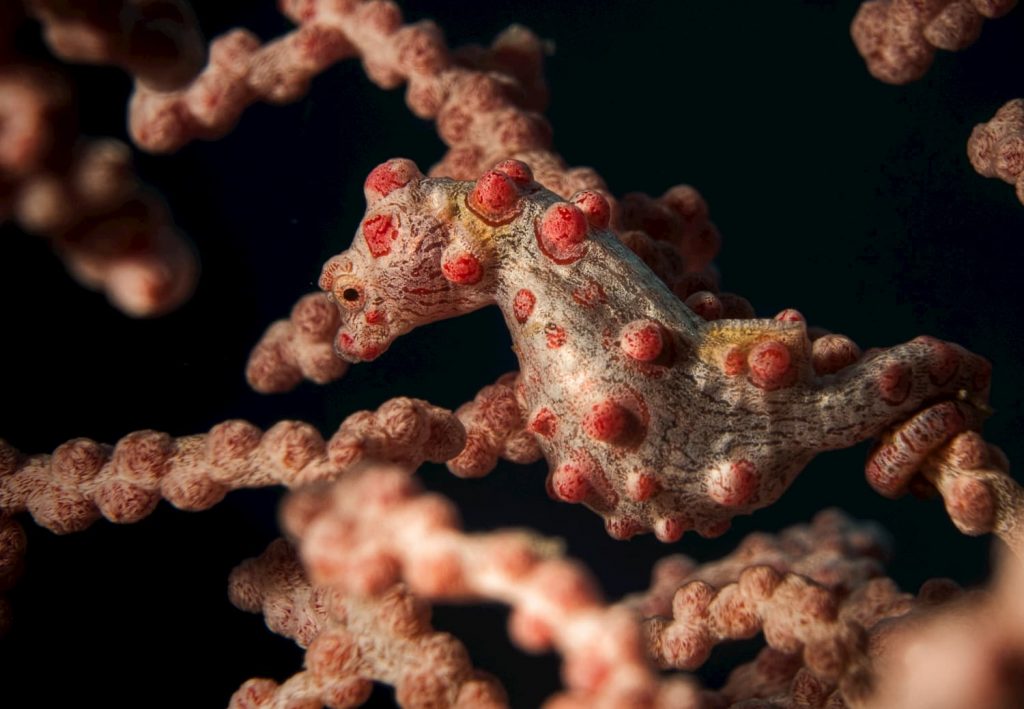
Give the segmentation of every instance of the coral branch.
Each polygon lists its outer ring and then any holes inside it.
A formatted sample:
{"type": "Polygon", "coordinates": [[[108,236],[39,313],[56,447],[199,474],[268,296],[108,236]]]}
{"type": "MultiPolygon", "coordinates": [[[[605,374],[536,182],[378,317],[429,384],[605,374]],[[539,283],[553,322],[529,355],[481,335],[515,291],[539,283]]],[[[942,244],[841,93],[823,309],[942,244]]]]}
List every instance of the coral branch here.
{"type": "Polygon", "coordinates": [[[924,463],[921,473],[941,494],[950,517],[961,532],[972,536],[991,532],[1001,539],[1016,556],[1020,563],[1024,563],[1024,489],[1008,475],[1008,462],[1000,450],[985,443],[976,432],[965,432],[956,436],[924,463]]]}
{"type": "Polygon", "coordinates": [[[1013,99],[1000,108],[989,122],[977,125],[973,130],[968,143],[968,155],[972,165],[977,172],[986,177],[996,177],[1011,184],[1016,184],[1016,193],[1021,202],[1024,202],[1024,99],[1013,99]]]}
{"type": "Polygon", "coordinates": [[[643,613],[649,653],[661,666],[692,670],[704,663],[715,645],[725,640],[749,637],[763,629],[768,646],[788,656],[803,652],[802,664],[821,680],[834,683],[847,676],[853,684],[845,689],[849,697],[858,694],[866,669],[861,626],[839,616],[843,597],[881,573],[882,542],[875,527],[854,525],[837,511],[819,514],[812,525],[791,528],[775,539],[766,535],[749,536],[731,556],[700,568],[684,558],[673,557],[660,563],[651,593],[626,601],[643,613]]]}
{"type": "Polygon", "coordinates": [[[339,378],[348,370],[348,363],[336,356],[333,344],[335,334],[341,322],[337,309],[324,293],[310,293],[296,303],[288,320],[279,320],[270,326],[250,355],[246,368],[246,379],[256,391],[264,393],[277,393],[291,390],[304,379],[323,385],[339,378]]]}
{"type": "Polygon", "coordinates": [[[336,433],[327,443],[310,424],[284,420],[264,432],[247,422],[238,420],[220,423],[207,433],[177,438],[155,431],[139,431],[125,436],[113,447],[80,437],[58,447],[53,454],[22,458],[12,447],[0,440],[0,460],[14,461],[0,470],[0,510],[10,514],[27,510],[39,524],[59,534],[81,531],[102,516],[116,523],[131,523],[146,517],[162,498],[183,510],[204,510],[218,503],[229,490],[280,484],[290,486],[335,479],[367,458],[415,467],[427,460],[442,462],[454,456],[464,446],[465,434],[457,419],[449,412],[419,400],[400,398],[388,401],[375,412],[357,412],[344,421],[336,433]]]}
{"type": "Polygon", "coordinates": [[[516,397],[519,374],[514,372],[503,376],[493,385],[484,387],[472,401],[460,407],[455,412],[467,431],[467,442],[462,451],[447,463],[449,470],[460,477],[479,477],[487,474],[496,466],[499,458],[518,463],[531,463],[540,459],[542,454],[533,433],[525,429],[525,412],[516,397]]]}
{"type": "Polygon", "coordinates": [[[687,694],[694,701],[693,688],[680,681],[659,681],[645,657],[637,623],[627,608],[606,607],[588,573],[562,557],[556,545],[530,533],[514,531],[467,535],[459,531],[453,507],[442,498],[420,492],[412,478],[400,471],[372,468],[355,473],[325,492],[295,492],[284,508],[283,523],[288,533],[300,539],[300,553],[314,584],[331,586],[345,593],[378,595],[402,579],[415,594],[434,600],[496,600],[511,605],[510,634],[521,647],[535,651],[555,647],[565,658],[563,675],[570,691],[558,706],[689,706],[678,700],[687,694]]]}
{"type": "Polygon", "coordinates": [[[159,200],[140,185],[132,171],[129,148],[114,140],[76,141],[70,90],[56,73],[26,64],[0,64],[0,221],[12,217],[27,230],[47,237],[74,277],[88,287],[104,291],[115,306],[134,317],[156,316],[176,307],[192,293],[198,271],[195,254],[173,227],[159,200]]]}
{"type": "Polygon", "coordinates": [[[402,707],[430,707],[499,708],[508,705],[503,688],[491,677],[472,668],[465,648],[452,636],[434,631],[430,625],[430,607],[400,584],[392,586],[373,598],[354,596],[308,582],[293,549],[283,540],[277,540],[259,557],[245,561],[230,574],[229,595],[233,604],[244,610],[263,613],[269,628],[307,648],[305,669],[280,685],[269,679],[250,679],[232,697],[230,709],[311,709],[326,705],[336,709],[361,705],[368,697],[374,680],[393,686],[402,707]]]}
{"type": "Polygon", "coordinates": [[[57,55],[69,61],[118,65],[144,84],[160,90],[175,89],[190,81],[198,72],[202,64],[204,49],[196,21],[188,5],[177,0],[78,0],[26,0],[26,5],[31,14],[43,23],[46,41],[57,55]]]}
{"type": "Polygon", "coordinates": [[[861,6],[852,24],[851,34],[858,51],[867,63],[870,73],[881,81],[893,84],[904,84],[921,78],[931,66],[938,49],[953,51],[964,49],[974,43],[980,35],[985,20],[1003,16],[1016,6],[1018,0],[867,0],[861,6]]]}

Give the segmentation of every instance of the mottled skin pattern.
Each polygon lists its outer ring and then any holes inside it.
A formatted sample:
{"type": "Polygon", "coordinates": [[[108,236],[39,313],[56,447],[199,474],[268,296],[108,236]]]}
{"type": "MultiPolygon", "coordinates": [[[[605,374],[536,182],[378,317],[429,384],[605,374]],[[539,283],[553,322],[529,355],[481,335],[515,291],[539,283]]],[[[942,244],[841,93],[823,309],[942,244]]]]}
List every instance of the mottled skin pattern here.
{"type": "Polygon", "coordinates": [[[603,516],[609,533],[621,539],[651,529],[663,541],[673,541],[689,528],[709,537],[725,532],[732,517],[764,507],[777,499],[818,451],[851,446],[923,411],[917,426],[900,441],[906,445],[869,461],[868,480],[884,494],[897,495],[907,488],[921,458],[961,430],[978,427],[986,411],[989,363],[956,346],[925,337],[886,350],[872,350],[840,367],[817,367],[803,320],[704,320],[689,309],[608,229],[608,205],[597,193],[582,193],[567,202],[536,184],[524,164],[506,160],[475,183],[424,178],[409,160],[392,160],[374,170],[367,181],[368,209],[352,247],[326,263],[320,285],[337,301],[344,320],[335,344],[340,355],[353,362],[375,359],[399,336],[420,325],[496,303],[503,312],[522,371],[517,394],[528,430],[535,434],[551,469],[547,489],[556,498],[585,504],[603,516]]]}

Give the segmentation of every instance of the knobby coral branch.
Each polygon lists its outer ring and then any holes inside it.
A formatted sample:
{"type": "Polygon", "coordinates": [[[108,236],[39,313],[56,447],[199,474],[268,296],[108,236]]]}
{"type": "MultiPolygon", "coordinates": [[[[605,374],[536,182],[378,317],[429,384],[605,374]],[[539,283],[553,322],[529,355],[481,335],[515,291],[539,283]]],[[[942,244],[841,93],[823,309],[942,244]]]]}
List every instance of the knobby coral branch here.
{"type": "Polygon", "coordinates": [[[972,45],[979,38],[985,20],[1003,16],[1016,6],[1018,0],[868,0],[862,4],[852,24],[851,34],[858,51],[865,60],[872,75],[884,82],[895,84],[904,84],[921,78],[932,65],[937,50],[957,51],[972,45]]]}
{"type": "Polygon", "coordinates": [[[25,0],[28,11],[43,23],[45,39],[57,55],[69,61],[98,64],[113,64],[121,67],[143,84],[160,89],[174,89],[190,81],[200,69],[203,57],[202,40],[190,7],[180,0],[76,0],[25,0]]]}
{"type": "Polygon", "coordinates": [[[980,174],[986,177],[996,177],[1011,184],[1015,184],[1017,197],[1024,203],[1024,99],[1014,99],[1002,106],[990,121],[977,125],[972,132],[967,147],[969,158],[974,169],[980,174]]]}
{"type": "Polygon", "coordinates": [[[218,503],[229,490],[270,485],[296,486],[333,479],[359,464],[366,457],[416,467],[426,461],[444,462],[462,450],[466,433],[451,412],[415,399],[399,398],[384,403],[374,412],[357,412],[347,418],[327,443],[310,424],[284,420],[264,432],[248,422],[237,420],[220,423],[207,433],[176,438],[157,431],[139,431],[123,437],[114,447],[86,439],[76,439],[59,446],[52,455],[23,456],[0,439],[0,510],[10,515],[27,510],[40,525],[60,534],[82,530],[102,516],[113,522],[132,523],[146,517],[162,498],[183,510],[204,510],[218,503]]]}
{"type": "Polygon", "coordinates": [[[314,584],[327,585],[346,593],[378,595],[403,580],[413,593],[434,600],[495,600],[511,605],[510,634],[523,648],[538,651],[554,647],[566,658],[562,674],[569,689],[552,707],[694,706],[699,696],[687,681],[659,681],[646,659],[636,618],[626,609],[606,605],[587,571],[562,557],[557,544],[525,531],[502,531],[473,535],[461,533],[453,507],[441,497],[420,493],[413,479],[404,472],[371,467],[351,476],[327,492],[299,492],[287,502],[282,516],[285,529],[300,540],[300,553],[314,584]]]}
{"type": "Polygon", "coordinates": [[[257,558],[248,560],[233,571],[229,583],[229,595],[234,605],[244,610],[263,613],[272,631],[293,639],[306,650],[306,668],[280,685],[269,679],[250,679],[232,696],[229,709],[317,709],[325,704],[335,709],[360,705],[369,697],[373,680],[395,686],[399,702],[405,707],[459,707],[470,709],[508,706],[504,691],[494,678],[473,669],[463,645],[451,635],[434,631],[430,625],[430,606],[399,583],[372,597],[364,597],[309,583],[291,545],[279,539],[257,558]]]}
{"type": "Polygon", "coordinates": [[[12,218],[27,230],[47,237],[74,277],[88,287],[103,291],[120,310],[137,317],[159,315],[177,306],[192,293],[197,274],[196,255],[173,227],[160,200],[142,186],[132,171],[129,148],[115,140],[79,140],[74,129],[75,118],[70,88],[55,70],[13,61],[0,61],[0,221],[12,218]]]}

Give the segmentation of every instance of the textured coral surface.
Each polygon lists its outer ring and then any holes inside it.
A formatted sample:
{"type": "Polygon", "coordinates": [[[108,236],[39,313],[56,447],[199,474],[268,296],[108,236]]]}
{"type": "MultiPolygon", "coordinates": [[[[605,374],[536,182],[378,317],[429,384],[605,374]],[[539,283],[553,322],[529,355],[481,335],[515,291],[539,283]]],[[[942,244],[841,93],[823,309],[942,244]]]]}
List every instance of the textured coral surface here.
{"type": "MultiPolygon", "coordinates": [[[[410,7],[410,17],[434,16],[455,44],[488,40],[511,21],[522,21],[558,44],[546,74],[555,96],[550,112],[557,147],[574,164],[594,164],[618,194],[638,189],[654,194],[682,181],[697,185],[708,200],[726,242],[718,262],[727,289],[746,295],[765,318],[789,307],[867,347],[903,342],[924,333],[966,345],[993,362],[992,417],[984,432],[1016,461],[1023,459],[1017,433],[1022,419],[1020,245],[1006,236],[1024,233],[1023,212],[1006,185],[974,175],[963,154],[966,135],[1024,87],[1001,68],[1023,62],[1020,11],[986,25],[984,39],[963,53],[941,54],[925,79],[899,94],[871,78],[848,41],[848,25],[859,3],[781,4],[736,17],[731,4],[637,2],[584,13],[561,3],[489,3],[468,13],[461,1],[410,7]]],[[[164,158],[138,160],[144,178],[165,194],[179,226],[200,246],[204,270],[197,295],[182,311],[159,323],[128,323],[97,296],[81,292],[41,245],[3,227],[0,292],[6,305],[4,436],[25,451],[47,451],[77,435],[110,442],[143,426],[184,435],[242,415],[265,429],[281,418],[309,419],[327,434],[348,414],[402,394],[455,408],[516,364],[496,309],[410,333],[372,364],[355,367],[339,385],[268,398],[248,393],[240,367],[265,326],[315,287],[321,263],[348,245],[364,210],[361,181],[376,163],[401,154],[429,166],[442,152],[431,127],[409,116],[399,96],[370,87],[351,62],[316,80],[310,98],[290,107],[254,107],[230,137],[164,158]]],[[[269,635],[259,618],[234,611],[223,596],[227,572],[242,558],[258,555],[277,534],[274,493],[235,493],[210,513],[184,514],[160,505],[152,517],[128,529],[100,524],[83,534],[58,539],[29,525],[29,570],[14,593],[20,618],[0,661],[16,695],[35,691],[27,669],[52,668],[51,703],[103,696],[109,706],[220,705],[243,681],[257,673],[285,678],[302,660],[290,641],[269,635]],[[115,637],[119,648],[96,653],[99,637],[115,637]]],[[[455,495],[470,530],[520,524],[566,538],[571,553],[597,568],[610,598],[644,587],[652,558],[677,550],[705,560],[720,557],[751,529],[779,529],[832,505],[881,521],[897,541],[891,574],[909,591],[936,574],[976,583],[985,576],[988,541],[960,537],[937,502],[879,499],[863,481],[864,447],[816,460],[778,506],[739,520],[721,541],[688,536],[676,549],[647,537],[625,544],[607,538],[600,519],[581,507],[556,503],[543,496],[544,465],[502,468],[482,481],[453,480],[441,467],[427,469],[425,483],[455,495]]],[[[436,610],[435,627],[460,629],[476,666],[503,673],[516,706],[533,706],[558,684],[556,662],[523,657],[491,641],[505,636],[502,611],[436,610]]],[[[89,132],[123,131],[126,83],[112,71],[77,69],[89,132]]],[[[239,24],[270,38],[289,26],[269,3],[231,2],[197,8],[207,37],[239,24]]],[[[705,673],[715,683],[734,662],[716,655],[705,673]]]]}

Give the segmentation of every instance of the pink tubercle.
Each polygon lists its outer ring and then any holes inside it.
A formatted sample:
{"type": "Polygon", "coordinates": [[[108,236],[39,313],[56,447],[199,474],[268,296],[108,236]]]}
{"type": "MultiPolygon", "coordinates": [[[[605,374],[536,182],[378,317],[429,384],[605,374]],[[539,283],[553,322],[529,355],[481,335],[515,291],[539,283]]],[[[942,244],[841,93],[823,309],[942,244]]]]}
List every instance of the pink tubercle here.
{"type": "Polygon", "coordinates": [[[760,479],[755,465],[748,460],[742,459],[734,462],[727,462],[713,469],[708,477],[707,488],[708,495],[716,502],[724,506],[733,507],[746,505],[752,500],[758,489],[760,479]]]}
{"type": "Polygon", "coordinates": [[[582,425],[584,432],[590,437],[596,440],[607,443],[613,443],[627,437],[631,431],[633,420],[632,413],[622,405],[610,399],[605,399],[593,405],[583,418],[582,425]]]}
{"type": "Polygon", "coordinates": [[[491,170],[480,176],[466,199],[468,208],[487,223],[494,225],[505,223],[511,220],[518,211],[520,195],[517,186],[511,177],[503,172],[496,170],[491,170]]]}
{"type": "Polygon", "coordinates": [[[529,186],[533,181],[533,174],[531,168],[525,163],[519,160],[509,159],[500,162],[493,167],[493,170],[503,173],[511,179],[515,183],[521,187],[529,186]]]}
{"type": "Polygon", "coordinates": [[[628,474],[625,487],[627,496],[632,500],[636,502],[642,502],[649,499],[660,491],[661,486],[653,470],[636,470],[628,474]]]}
{"type": "Polygon", "coordinates": [[[526,322],[532,313],[536,303],[536,297],[529,289],[523,288],[518,291],[513,299],[512,308],[515,319],[521,324],[526,322]]]}
{"type": "Polygon", "coordinates": [[[550,349],[557,349],[563,346],[567,340],[567,335],[564,328],[554,323],[548,323],[544,329],[545,336],[547,340],[547,347],[550,349]]]}
{"type": "Polygon", "coordinates": [[[570,264],[581,258],[586,252],[585,242],[588,234],[588,222],[583,213],[574,205],[563,202],[557,202],[548,208],[537,223],[536,236],[542,253],[556,263],[562,265],[570,264]]]}
{"type": "Polygon", "coordinates": [[[528,430],[534,434],[549,438],[554,436],[558,427],[558,418],[548,407],[542,407],[533,416],[528,425],[528,430]]]}
{"type": "Polygon", "coordinates": [[[473,254],[466,252],[462,252],[447,260],[442,263],[442,272],[447,280],[458,285],[472,285],[477,283],[483,278],[483,268],[478,258],[473,254]]]}
{"type": "Polygon", "coordinates": [[[584,190],[574,194],[569,201],[584,214],[589,224],[595,228],[606,229],[610,224],[611,208],[606,198],[599,193],[591,190],[584,190]]]}
{"type": "Polygon", "coordinates": [[[790,352],[784,344],[776,340],[765,340],[753,346],[747,356],[747,364],[749,368],[751,382],[759,388],[769,391],[785,387],[792,383],[794,371],[792,367],[790,352]]]}
{"type": "Polygon", "coordinates": [[[902,363],[893,363],[886,367],[879,376],[877,384],[880,395],[883,401],[894,406],[903,403],[909,395],[912,381],[910,368],[902,363]]]}
{"type": "Polygon", "coordinates": [[[399,189],[422,175],[415,163],[408,159],[396,158],[379,165],[372,170],[367,177],[364,184],[364,191],[368,203],[371,204],[399,189]]]}
{"type": "Polygon", "coordinates": [[[664,347],[663,327],[654,320],[643,319],[633,321],[624,326],[620,334],[619,344],[625,354],[636,361],[649,362],[656,360],[661,354],[664,347]]]}
{"type": "Polygon", "coordinates": [[[398,231],[396,224],[389,214],[379,214],[364,221],[362,227],[363,237],[371,254],[375,259],[391,253],[391,243],[397,239],[398,231]]]}

